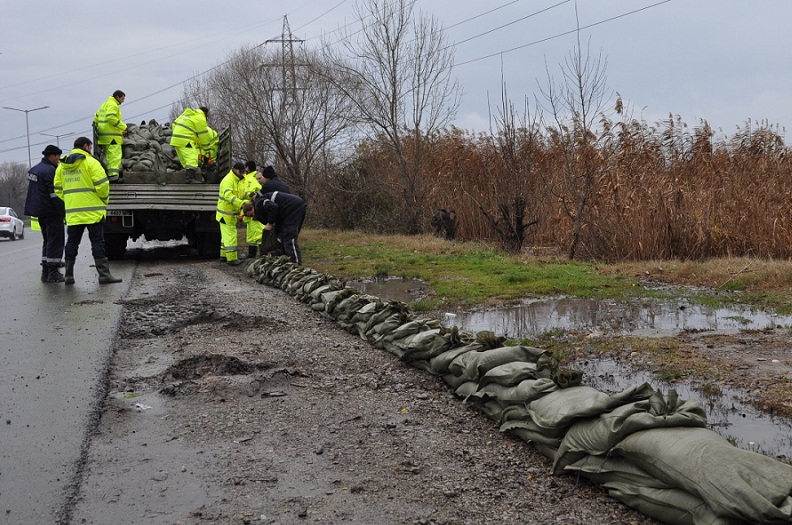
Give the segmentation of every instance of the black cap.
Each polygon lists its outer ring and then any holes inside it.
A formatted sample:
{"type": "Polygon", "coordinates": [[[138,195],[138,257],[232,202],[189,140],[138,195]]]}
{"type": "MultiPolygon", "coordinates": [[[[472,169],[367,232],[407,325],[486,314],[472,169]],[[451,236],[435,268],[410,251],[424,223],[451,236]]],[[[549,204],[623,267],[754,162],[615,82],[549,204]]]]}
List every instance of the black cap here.
{"type": "Polygon", "coordinates": [[[273,177],[277,175],[274,169],[271,165],[267,165],[269,166],[266,166],[261,170],[262,176],[268,179],[272,179],[273,177]]]}
{"type": "Polygon", "coordinates": [[[244,171],[245,167],[245,164],[241,162],[237,162],[233,165],[233,169],[236,169],[244,171]]]}
{"type": "Polygon", "coordinates": [[[62,154],[62,150],[58,147],[53,145],[47,145],[43,151],[42,152],[42,156],[58,155],[62,154]]]}

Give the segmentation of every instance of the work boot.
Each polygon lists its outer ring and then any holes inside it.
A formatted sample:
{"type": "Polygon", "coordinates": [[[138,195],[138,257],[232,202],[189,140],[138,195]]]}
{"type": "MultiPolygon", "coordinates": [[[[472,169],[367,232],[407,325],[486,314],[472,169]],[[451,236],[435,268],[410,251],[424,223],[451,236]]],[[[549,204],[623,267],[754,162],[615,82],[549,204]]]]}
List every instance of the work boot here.
{"type": "Polygon", "coordinates": [[[243,263],[243,260],[239,259],[235,259],[237,260],[231,260],[226,263],[232,266],[237,266],[243,263]]]}
{"type": "Polygon", "coordinates": [[[99,284],[105,284],[118,283],[122,282],[122,279],[114,277],[110,272],[107,258],[94,258],[96,269],[99,275],[99,284]]]}
{"type": "Polygon", "coordinates": [[[52,263],[48,265],[48,277],[46,282],[50,283],[57,282],[65,282],[64,276],[60,272],[57,263],[52,263]]]}
{"type": "Polygon", "coordinates": [[[255,245],[249,245],[248,248],[248,258],[255,258],[257,254],[257,246],[255,245]]]}
{"type": "Polygon", "coordinates": [[[41,278],[41,282],[46,282],[48,281],[49,273],[49,269],[47,263],[42,261],[41,263],[42,269],[41,278]]]}
{"type": "Polygon", "coordinates": [[[65,260],[65,276],[64,274],[65,281],[64,281],[66,285],[70,285],[75,283],[74,274],[73,275],[75,260],[65,260]]]}

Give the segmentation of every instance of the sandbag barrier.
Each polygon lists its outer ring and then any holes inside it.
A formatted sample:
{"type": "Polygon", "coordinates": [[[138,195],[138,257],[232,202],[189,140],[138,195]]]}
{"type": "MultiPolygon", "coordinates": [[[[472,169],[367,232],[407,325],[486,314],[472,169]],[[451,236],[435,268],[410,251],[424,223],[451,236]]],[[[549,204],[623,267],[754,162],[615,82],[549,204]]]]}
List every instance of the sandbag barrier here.
{"type": "Polygon", "coordinates": [[[340,279],[289,262],[287,258],[263,257],[252,262],[246,272],[259,283],[277,287],[335,320],[339,326],[411,365],[442,377],[458,396],[493,419],[503,432],[508,432],[524,440],[553,461],[553,475],[574,474],[604,486],[612,497],[658,520],[669,524],[716,525],[775,524],[792,523],[792,467],[763,455],[733,447],[726,439],[706,428],[706,414],[698,402],[679,399],[674,389],[664,395],[645,383],[611,395],[582,384],[582,373],[562,368],[547,351],[526,346],[504,346],[505,339],[487,331],[476,334],[441,326],[439,320],[419,317],[403,302],[385,301],[345,286],[340,279]]]}

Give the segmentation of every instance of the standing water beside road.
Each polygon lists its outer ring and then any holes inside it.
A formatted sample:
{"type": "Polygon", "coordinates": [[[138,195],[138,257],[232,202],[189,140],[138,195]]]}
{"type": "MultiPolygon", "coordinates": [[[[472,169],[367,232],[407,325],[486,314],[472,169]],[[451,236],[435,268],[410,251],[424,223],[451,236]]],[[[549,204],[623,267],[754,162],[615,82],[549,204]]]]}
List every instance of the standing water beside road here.
{"type": "MultiPolygon", "coordinates": [[[[620,301],[585,299],[565,297],[528,300],[519,305],[470,311],[442,312],[438,315],[443,326],[456,326],[468,332],[491,331],[497,335],[515,339],[535,339],[550,333],[586,333],[592,335],[646,337],[651,338],[674,337],[681,333],[736,334],[753,331],[783,331],[792,325],[792,317],[748,308],[731,307],[716,308],[694,304],[685,300],[620,301]]],[[[646,382],[663,394],[674,388],[682,398],[696,400],[707,412],[709,427],[740,447],[781,459],[792,460],[792,424],[786,418],[774,416],[751,406],[743,392],[720,385],[700,388],[680,380],[671,382],[658,379],[648,372],[637,370],[626,362],[600,357],[573,361],[565,364],[583,371],[585,383],[604,392],[612,393],[646,382]]],[[[390,279],[349,283],[352,287],[385,300],[413,301],[427,287],[419,281],[390,279]]],[[[774,360],[763,358],[761,349],[745,344],[750,359],[765,361],[772,367],[774,360]]]]}

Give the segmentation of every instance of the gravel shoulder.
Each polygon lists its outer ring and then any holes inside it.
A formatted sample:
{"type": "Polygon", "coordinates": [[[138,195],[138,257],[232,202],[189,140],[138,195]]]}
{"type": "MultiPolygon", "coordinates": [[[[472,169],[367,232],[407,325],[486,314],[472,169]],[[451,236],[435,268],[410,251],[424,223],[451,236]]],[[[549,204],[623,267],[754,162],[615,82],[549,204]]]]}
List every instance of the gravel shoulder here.
{"type": "Polygon", "coordinates": [[[233,268],[214,262],[139,262],[119,329],[102,417],[90,440],[79,493],[70,512],[70,523],[180,524],[335,523],[417,524],[574,523],[649,524],[658,523],[610,498],[603,489],[571,476],[551,477],[551,462],[522,441],[500,433],[493,421],[464,404],[442,380],[410,366],[337,327],[334,322],[278,289],[260,285],[245,275],[245,265],[233,268]]]}

